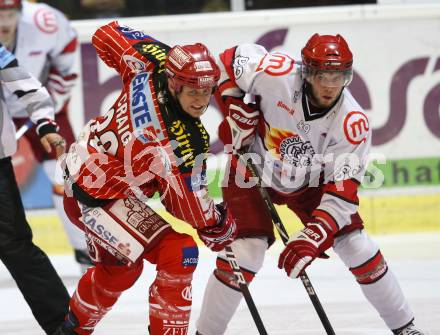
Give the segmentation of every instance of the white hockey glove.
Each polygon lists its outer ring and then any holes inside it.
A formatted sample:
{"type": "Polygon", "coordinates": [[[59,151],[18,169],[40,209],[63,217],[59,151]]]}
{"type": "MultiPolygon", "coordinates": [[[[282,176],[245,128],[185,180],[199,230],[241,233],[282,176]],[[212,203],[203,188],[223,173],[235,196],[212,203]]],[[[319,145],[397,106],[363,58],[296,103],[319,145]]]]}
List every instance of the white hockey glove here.
{"type": "Polygon", "coordinates": [[[51,70],[48,76],[46,86],[52,98],[54,105],[55,113],[59,112],[63,109],[70,99],[74,85],[78,76],[75,72],[64,76],[55,70],[51,70]]]}

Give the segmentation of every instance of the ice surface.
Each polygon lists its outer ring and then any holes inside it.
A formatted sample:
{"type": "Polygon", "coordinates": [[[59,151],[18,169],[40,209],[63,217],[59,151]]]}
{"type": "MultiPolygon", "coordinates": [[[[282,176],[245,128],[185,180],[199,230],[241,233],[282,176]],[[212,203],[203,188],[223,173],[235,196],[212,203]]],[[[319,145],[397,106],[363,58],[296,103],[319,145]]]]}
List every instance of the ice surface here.
{"type": "MultiPolygon", "coordinates": [[[[397,276],[415,314],[418,325],[433,335],[440,334],[440,233],[424,233],[374,237],[397,276]]],[[[289,279],[276,267],[278,254],[282,246],[278,243],[268,251],[263,268],[251,286],[250,289],[269,334],[326,334],[300,281],[289,279]]],[[[368,304],[351,275],[335,255],[331,254],[331,260],[318,260],[307,271],[337,335],[377,335],[390,334],[374,309],[368,304]]],[[[147,335],[148,303],[148,288],[155,275],[153,265],[146,264],[143,274],[132,288],[124,293],[113,309],[98,326],[95,335],[147,335]]],[[[0,264],[0,335],[32,335],[43,334],[6,269],[0,264]]],[[[200,308],[204,286],[215,262],[215,255],[203,248],[193,284],[193,307],[190,334],[195,334],[195,324],[200,308]]],[[[50,256],[71,293],[74,289],[79,276],[79,269],[72,256],[50,256]]],[[[237,335],[258,334],[244,301],[230,324],[226,334],[237,335]]]]}

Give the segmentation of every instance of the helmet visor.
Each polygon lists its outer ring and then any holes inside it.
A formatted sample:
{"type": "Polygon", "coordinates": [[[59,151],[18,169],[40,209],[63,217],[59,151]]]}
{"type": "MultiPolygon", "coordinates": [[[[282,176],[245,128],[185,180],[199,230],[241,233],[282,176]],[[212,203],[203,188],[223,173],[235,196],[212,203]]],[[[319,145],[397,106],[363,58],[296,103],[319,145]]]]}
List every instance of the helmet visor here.
{"type": "Polygon", "coordinates": [[[352,69],[344,70],[320,70],[312,69],[306,66],[302,66],[302,73],[303,79],[307,80],[311,85],[315,84],[320,86],[329,87],[344,87],[350,84],[353,77],[353,73],[352,69]]]}

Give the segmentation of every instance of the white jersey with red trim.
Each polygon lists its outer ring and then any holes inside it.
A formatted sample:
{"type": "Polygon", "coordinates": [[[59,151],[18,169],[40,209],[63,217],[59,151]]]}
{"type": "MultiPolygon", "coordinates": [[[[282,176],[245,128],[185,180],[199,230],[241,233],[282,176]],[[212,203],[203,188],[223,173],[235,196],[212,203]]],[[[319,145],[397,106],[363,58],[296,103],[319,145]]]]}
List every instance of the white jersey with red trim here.
{"type": "Polygon", "coordinates": [[[219,86],[221,94],[238,96],[244,92],[261,98],[260,103],[261,112],[258,133],[248,152],[258,153],[264,160],[264,164],[257,165],[260,175],[264,176],[264,182],[277,191],[285,195],[298,192],[306,187],[314,187],[325,184],[323,197],[320,204],[315,210],[314,215],[325,221],[338,230],[351,222],[350,216],[356,212],[358,207],[357,189],[366,168],[367,158],[371,144],[371,133],[368,120],[363,110],[346,88],[338,100],[325,114],[314,114],[310,112],[307,95],[303,93],[304,87],[300,64],[284,53],[270,53],[261,46],[253,44],[244,44],[227,50],[220,56],[222,63],[222,75],[219,86]]]}
{"type": "MultiPolygon", "coordinates": [[[[42,3],[30,3],[24,0],[21,14],[17,29],[16,43],[13,51],[21,66],[37,78],[45,85],[49,72],[56,72],[63,76],[67,76],[73,73],[73,68],[77,43],[77,35],[67,19],[61,12],[54,8],[42,3]]],[[[26,117],[27,114],[22,104],[18,103],[13,95],[6,96],[8,104],[14,117],[26,117]]]]}

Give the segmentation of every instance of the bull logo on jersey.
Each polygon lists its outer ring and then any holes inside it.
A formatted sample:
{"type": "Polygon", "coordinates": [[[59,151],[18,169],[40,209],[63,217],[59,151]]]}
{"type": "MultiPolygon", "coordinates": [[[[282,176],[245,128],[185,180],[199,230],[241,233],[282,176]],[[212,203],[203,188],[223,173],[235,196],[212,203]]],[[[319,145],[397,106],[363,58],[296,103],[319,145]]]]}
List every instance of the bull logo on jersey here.
{"type": "Polygon", "coordinates": [[[311,166],[313,157],[315,153],[310,141],[303,141],[299,135],[287,130],[272,128],[268,131],[266,131],[265,144],[269,152],[281,160],[296,167],[304,167],[311,166]]]}

